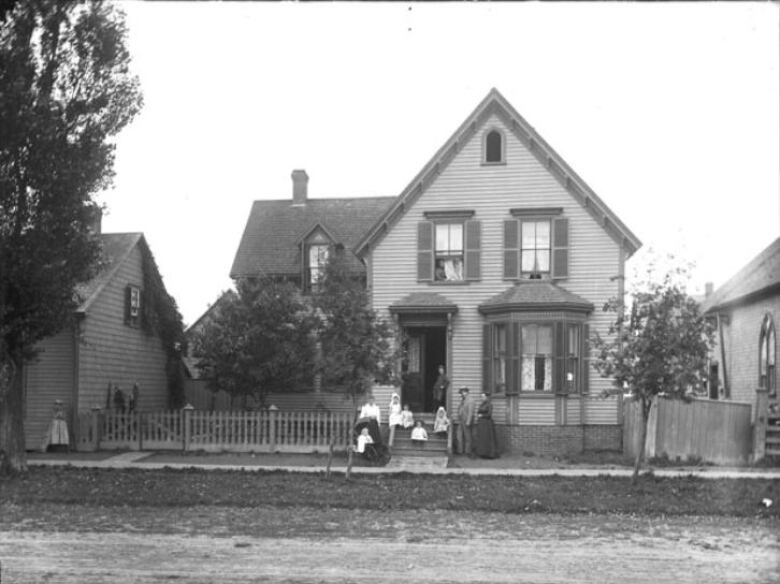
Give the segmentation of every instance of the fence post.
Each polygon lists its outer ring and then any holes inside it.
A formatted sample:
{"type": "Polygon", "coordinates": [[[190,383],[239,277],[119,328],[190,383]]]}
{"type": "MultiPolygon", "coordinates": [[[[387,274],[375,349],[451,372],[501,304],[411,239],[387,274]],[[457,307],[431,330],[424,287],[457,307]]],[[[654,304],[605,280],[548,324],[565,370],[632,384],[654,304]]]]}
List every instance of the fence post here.
{"type": "Polygon", "coordinates": [[[100,437],[99,433],[100,425],[100,417],[101,413],[100,409],[92,409],[90,417],[90,428],[91,446],[94,451],[99,450],[100,437]]]}
{"type": "Polygon", "coordinates": [[[277,414],[277,408],[272,405],[268,411],[269,415],[268,419],[269,427],[269,447],[271,453],[275,452],[276,448],[276,436],[277,414]]]}
{"type": "Polygon", "coordinates": [[[192,412],[194,407],[188,404],[182,409],[183,440],[183,450],[186,451],[190,450],[191,446],[192,432],[191,426],[192,422],[192,412]]]}
{"type": "Polygon", "coordinates": [[[757,462],[764,458],[766,453],[766,435],[768,419],[767,417],[768,409],[768,389],[761,388],[756,390],[756,398],[753,429],[753,463],[757,462]]]}

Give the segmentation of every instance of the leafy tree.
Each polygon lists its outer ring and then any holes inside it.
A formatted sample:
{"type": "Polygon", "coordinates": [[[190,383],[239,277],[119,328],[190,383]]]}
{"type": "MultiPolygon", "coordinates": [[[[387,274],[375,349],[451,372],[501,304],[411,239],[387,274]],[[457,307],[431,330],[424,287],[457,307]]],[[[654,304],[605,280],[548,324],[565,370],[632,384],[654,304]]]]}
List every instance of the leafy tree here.
{"type": "Polygon", "coordinates": [[[712,324],[701,315],[698,302],[688,295],[685,288],[685,281],[689,267],[675,267],[658,278],[654,276],[655,264],[651,263],[645,279],[636,285],[632,293],[630,306],[624,306],[622,298],[615,298],[606,303],[603,310],[617,313],[615,320],[610,326],[608,339],[597,334],[593,343],[595,351],[594,367],[604,377],[613,378],[616,391],[629,393],[640,405],[642,416],[641,444],[636,456],[633,477],[635,481],[644,456],[649,414],[654,400],[661,395],[673,398],[683,398],[701,389],[706,379],[708,354],[713,342],[714,329],[712,324]]]}
{"type": "Polygon", "coordinates": [[[27,466],[24,452],[22,364],[33,354],[34,343],[61,330],[74,311],[74,284],[87,280],[93,274],[99,252],[99,241],[88,232],[93,194],[110,186],[113,174],[114,146],[110,140],[138,113],[142,102],[138,80],[129,71],[129,55],[125,44],[126,30],[122,15],[113,7],[98,1],[83,3],[55,0],[25,0],[0,13],[0,105],[0,472],[22,470],[27,466]]]}
{"type": "Polygon", "coordinates": [[[341,247],[337,247],[331,255],[325,269],[321,292],[312,299],[321,323],[318,335],[321,349],[317,370],[322,376],[324,385],[342,387],[355,402],[359,395],[363,394],[373,381],[388,382],[394,379],[394,365],[397,359],[397,350],[394,343],[394,330],[391,324],[383,320],[370,308],[362,274],[356,273],[350,266],[348,255],[341,247]]]}
{"type": "Polygon", "coordinates": [[[313,378],[315,318],[294,285],[265,279],[260,281],[241,280],[237,286],[237,294],[224,296],[216,313],[193,338],[193,355],[199,359],[198,367],[209,377],[209,387],[214,391],[222,390],[246,403],[246,397],[252,397],[262,405],[268,392],[274,390],[289,391],[310,387],[313,378]]]}

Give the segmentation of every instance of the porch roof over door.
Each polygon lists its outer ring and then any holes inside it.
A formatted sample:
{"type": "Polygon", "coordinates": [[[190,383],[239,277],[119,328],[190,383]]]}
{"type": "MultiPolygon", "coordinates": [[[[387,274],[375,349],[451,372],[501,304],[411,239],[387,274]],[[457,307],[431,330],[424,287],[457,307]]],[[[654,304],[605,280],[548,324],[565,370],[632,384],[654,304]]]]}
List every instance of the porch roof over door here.
{"type": "Polygon", "coordinates": [[[458,311],[458,307],[445,297],[437,293],[427,292],[415,292],[406,296],[390,306],[389,310],[391,314],[438,314],[442,315],[451,314],[456,314],[458,311]]]}

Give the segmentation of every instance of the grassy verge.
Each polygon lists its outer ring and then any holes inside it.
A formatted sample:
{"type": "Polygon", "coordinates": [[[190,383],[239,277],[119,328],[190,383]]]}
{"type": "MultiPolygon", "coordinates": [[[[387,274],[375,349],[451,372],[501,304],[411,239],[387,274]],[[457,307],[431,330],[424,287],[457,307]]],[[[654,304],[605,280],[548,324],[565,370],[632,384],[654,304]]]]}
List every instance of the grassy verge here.
{"type": "Polygon", "coordinates": [[[326,480],[324,474],[297,474],[282,472],[205,471],[199,470],[82,469],[65,467],[33,467],[27,474],[0,480],[0,502],[29,508],[43,504],[87,504],[104,507],[173,507],[196,506],[249,507],[263,506],[365,509],[382,510],[457,510],[513,513],[546,512],[566,514],[597,513],[625,513],[643,515],[702,515],[748,517],[780,517],[780,481],[757,479],[750,480],[643,477],[633,486],[628,478],[608,477],[541,477],[429,476],[403,473],[375,476],[354,476],[349,482],[340,474],[326,480]],[[767,508],[763,500],[772,500],[767,508]]]}

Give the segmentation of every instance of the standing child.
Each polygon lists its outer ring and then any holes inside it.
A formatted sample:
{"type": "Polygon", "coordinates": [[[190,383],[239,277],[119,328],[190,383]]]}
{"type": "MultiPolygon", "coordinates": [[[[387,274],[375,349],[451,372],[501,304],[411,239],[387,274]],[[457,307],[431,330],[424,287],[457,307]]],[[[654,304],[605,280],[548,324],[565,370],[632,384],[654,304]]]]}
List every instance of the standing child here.
{"type": "Polygon", "coordinates": [[[401,413],[401,425],[406,429],[410,428],[410,427],[414,426],[414,418],[412,413],[409,409],[408,404],[405,404],[401,413]]]}
{"type": "Polygon", "coordinates": [[[389,407],[389,418],[388,416],[389,432],[388,444],[391,448],[393,445],[396,426],[399,426],[403,424],[402,410],[401,409],[400,398],[398,394],[394,392],[391,396],[389,407]]]}

